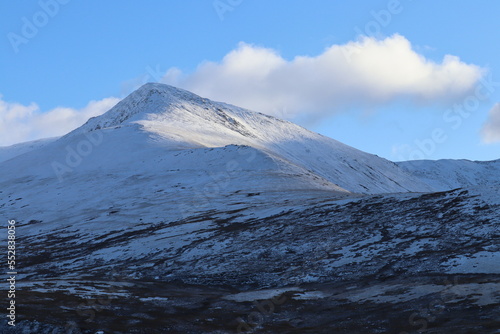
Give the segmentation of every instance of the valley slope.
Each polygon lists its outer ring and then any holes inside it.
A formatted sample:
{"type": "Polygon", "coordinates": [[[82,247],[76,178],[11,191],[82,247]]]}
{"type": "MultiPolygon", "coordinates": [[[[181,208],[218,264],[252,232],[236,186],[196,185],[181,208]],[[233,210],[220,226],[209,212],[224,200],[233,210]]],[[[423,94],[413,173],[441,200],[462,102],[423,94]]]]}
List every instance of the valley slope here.
{"type": "Polygon", "coordinates": [[[254,330],[266,333],[403,333],[421,330],[424,323],[429,333],[494,333],[500,326],[497,315],[500,309],[499,228],[498,163],[449,161],[397,164],[356,149],[283,120],[207,99],[174,87],[147,83],[104,114],[56,140],[0,149],[5,161],[0,162],[0,217],[17,220],[19,324],[14,333],[94,333],[99,330],[112,333],[230,333],[254,330]],[[279,296],[283,302],[273,304],[279,296]],[[259,303],[267,305],[263,312],[259,303]]]}

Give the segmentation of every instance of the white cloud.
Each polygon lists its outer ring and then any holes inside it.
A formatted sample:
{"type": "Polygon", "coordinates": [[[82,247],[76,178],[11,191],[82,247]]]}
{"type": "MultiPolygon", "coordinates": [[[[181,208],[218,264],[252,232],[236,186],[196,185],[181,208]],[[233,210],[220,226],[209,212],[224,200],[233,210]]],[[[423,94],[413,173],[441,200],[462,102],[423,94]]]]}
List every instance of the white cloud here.
{"type": "MultiPolygon", "coordinates": [[[[176,68],[170,68],[164,75],[161,82],[185,88],[202,96],[274,115],[278,117],[292,119],[296,117],[315,119],[338,112],[351,106],[362,106],[372,109],[397,99],[406,98],[421,103],[436,103],[460,100],[472,91],[485,71],[480,67],[462,62],[458,57],[447,55],[439,64],[427,59],[413,49],[411,43],[403,36],[395,35],[381,40],[367,37],[342,45],[333,45],[317,56],[298,56],[291,60],[286,60],[275,50],[242,43],[219,62],[204,62],[192,73],[184,73],[176,68]]],[[[25,105],[3,101],[0,95],[0,146],[46,137],[63,135],[84,123],[88,118],[102,114],[118,102],[117,98],[108,98],[98,101],[92,101],[85,107],[79,110],[59,107],[43,113],[36,104],[25,105]]],[[[498,115],[495,119],[485,126],[484,135],[487,141],[496,140],[498,125],[498,115]]],[[[134,81],[128,82],[125,88],[135,87],[152,76],[156,79],[161,76],[160,71],[148,67],[146,76],[134,81]]]]}
{"type": "Polygon", "coordinates": [[[91,101],[83,108],[79,110],[70,108],[59,107],[43,113],[36,104],[24,105],[17,103],[5,102],[0,94],[0,146],[5,146],[21,142],[43,138],[63,135],[83,124],[91,117],[97,116],[107,111],[120,100],[112,97],[96,101],[91,101]]]}
{"type": "Polygon", "coordinates": [[[497,103],[489,112],[489,116],[487,120],[482,129],[482,138],[485,143],[491,143],[500,142],[500,103],[497,103]]]}
{"type": "Polygon", "coordinates": [[[410,42],[402,36],[396,35],[382,40],[365,37],[356,42],[351,42],[344,45],[333,45],[316,57],[298,56],[291,60],[284,59],[275,50],[242,43],[219,62],[203,62],[194,73],[186,74],[175,68],[171,68],[163,78],[162,82],[185,88],[205,97],[234,104],[262,112],[282,116],[283,110],[287,110],[288,118],[307,115],[317,117],[337,112],[347,106],[357,105],[375,107],[399,98],[407,98],[420,103],[433,103],[454,101],[468,94],[484,73],[480,67],[462,62],[458,57],[447,55],[439,64],[427,59],[413,50],[410,42]]]}

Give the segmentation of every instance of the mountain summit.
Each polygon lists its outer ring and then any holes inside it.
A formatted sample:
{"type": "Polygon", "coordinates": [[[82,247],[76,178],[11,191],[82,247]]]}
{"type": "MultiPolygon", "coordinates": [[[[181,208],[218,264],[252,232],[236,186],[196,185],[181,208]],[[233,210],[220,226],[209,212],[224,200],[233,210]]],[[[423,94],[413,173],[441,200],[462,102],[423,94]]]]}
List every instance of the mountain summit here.
{"type": "MultiPolygon", "coordinates": [[[[108,131],[113,129],[119,133],[122,127],[134,127],[138,132],[146,133],[167,150],[213,148],[221,148],[229,145],[248,146],[276,162],[280,162],[280,170],[287,169],[293,170],[297,173],[310,176],[315,180],[309,187],[318,188],[318,181],[322,184],[320,188],[332,186],[332,189],[358,193],[413,192],[431,191],[430,187],[415,178],[392,162],[358,150],[331,139],[307,130],[295,124],[266,115],[223,103],[212,101],[187,91],[164,84],[148,83],[139,88],[103,115],[91,119],[81,127],[70,133],[67,137],[99,130],[108,131]]],[[[127,146],[127,138],[122,145],[127,146]]],[[[303,183],[299,188],[305,187],[303,183]]]]}
{"type": "Polygon", "coordinates": [[[202,105],[208,101],[188,91],[165,84],[151,83],[147,83],[142,86],[133,92],[103,115],[89,119],[90,120],[75,132],[90,131],[98,129],[116,126],[135,119],[140,119],[141,115],[150,114],[161,114],[168,112],[169,108],[172,110],[186,102],[190,102],[198,105],[202,105]]]}

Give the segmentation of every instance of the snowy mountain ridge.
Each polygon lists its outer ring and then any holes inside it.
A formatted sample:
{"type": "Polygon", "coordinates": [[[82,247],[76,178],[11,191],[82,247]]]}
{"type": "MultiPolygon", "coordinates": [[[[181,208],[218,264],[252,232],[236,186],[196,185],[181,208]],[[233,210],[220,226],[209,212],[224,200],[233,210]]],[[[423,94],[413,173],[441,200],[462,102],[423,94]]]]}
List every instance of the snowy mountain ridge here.
{"type": "Polygon", "coordinates": [[[24,142],[8,146],[4,146],[0,147],[0,163],[4,161],[8,160],[20,155],[40,148],[58,139],[58,137],[53,138],[46,138],[32,141],[24,142]]]}
{"type": "Polygon", "coordinates": [[[438,191],[442,191],[459,188],[464,188],[475,187],[500,185],[500,159],[489,161],[479,161],[442,159],[437,161],[425,160],[398,162],[397,164],[405,170],[431,186],[438,191]]]}
{"type": "Polygon", "coordinates": [[[424,192],[432,189],[407,173],[391,162],[373,155],[358,150],[334,140],[309,131],[295,124],[266,115],[223,103],[211,101],[184,90],[167,85],[150,83],[143,86],[128,96],[105,114],[91,119],[81,127],[70,133],[66,137],[102,129],[114,128],[136,124],[168,149],[190,149],[208,147],[212,148],[233,145],[251,146],[268,154],[310,172],[350,192],[365,193],[394,192],[424,192]]]}
{"type": "MultiPolygon", "coordinates": [[[[462,160],[417,161],[393,163],[370,154],[358,150],[334,140],[309,131],[295,124],[266,115],[223,103],[212,101],[182,89],[162,84],[148,83],[136,90],[103,115],[89,119],[85,124],[61,138],[59,142],[68,143],[77,136],[95,131],[110,133],[115,137],[126,132],[122,127],[133,128],[134,133],[139,132],[148,134],[146,141],[154,142],[167,151],[189,149],[216,148],[231,145],[251,146],[301,174],[308,173],[339,190],[357,193],[369,193],[416,192],[439,191],[498,182],[499,160],[488,162],[473,162],[462,160]]],[[[0,147],[0,162],[14,158],[24,153],[45,147],[58,139],[53,138],[4,147],[0,147]]],[[[123,145],[132,145],[127,138],[122,138],[123,145]]],[[[311,185],[312,189],[318,185],[311,185]]]]}

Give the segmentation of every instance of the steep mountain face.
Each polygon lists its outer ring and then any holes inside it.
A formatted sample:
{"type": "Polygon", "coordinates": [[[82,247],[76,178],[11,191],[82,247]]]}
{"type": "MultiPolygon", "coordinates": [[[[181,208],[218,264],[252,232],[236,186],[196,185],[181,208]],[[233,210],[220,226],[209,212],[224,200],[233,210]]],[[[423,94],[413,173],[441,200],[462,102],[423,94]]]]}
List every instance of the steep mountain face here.
{"type": "Polygon", "coordinates": [[[441,191],[459,188],[464,188],[477,186],[482,187],[489,185],[493,185],[500,186],[500,160],[486,161],[451,160],[444,159],[436,161],[426,160],[399,162],[397,164],[409,173],[431,186],[435,189],[441,191]]]}
{"type": "MultiPolygon", "coordinates": [[[[129,96],[105,114],[53,142],[6,148],[10,158],[0,163],[0,217],[17,220],[16,230],[19,302],[22,307],[15,333],[170,333],[228,333],[254,331],[288,333],[402,333],[419,331],[459,333],[494,333],[498,328],[500,270],[498,266],[499,254],[500,201],[496,183],[481,181],[483,177],[499,180],[497,168],[473,164],[465,175],[465,165],[454,165],[457,177],[446,180],[450,176],[430,163],[422,171],[404,163],[398,165],[272,117],[206,99],[167,85],[147,84],[129,96]],[[455,188],[455,182],[476,187],[443,192],[429,192],[436,188],[455,188]]],[[[0,334],[8,330],[1,323],[0,334]]]]}
{"type": "Polygon", "coordinates": [[[213,102],[186,91],[166,85],[158,84],[146,84],[119,103],[106,114],[89,120],[85,125],[71,133],[67,137],[92,131],[136,124],[144,131],[170,149],[186,149],[222,147],[228,145],[241,145],[250,146],[272,157],[304,170],[345,190],[356,193],[423,192],[433,190],[424,183],[413,177],[391,162],[373,155],[360,151],[329,138],[317,134],[291,123],[269,116],[222,103],[213,102]]]}

